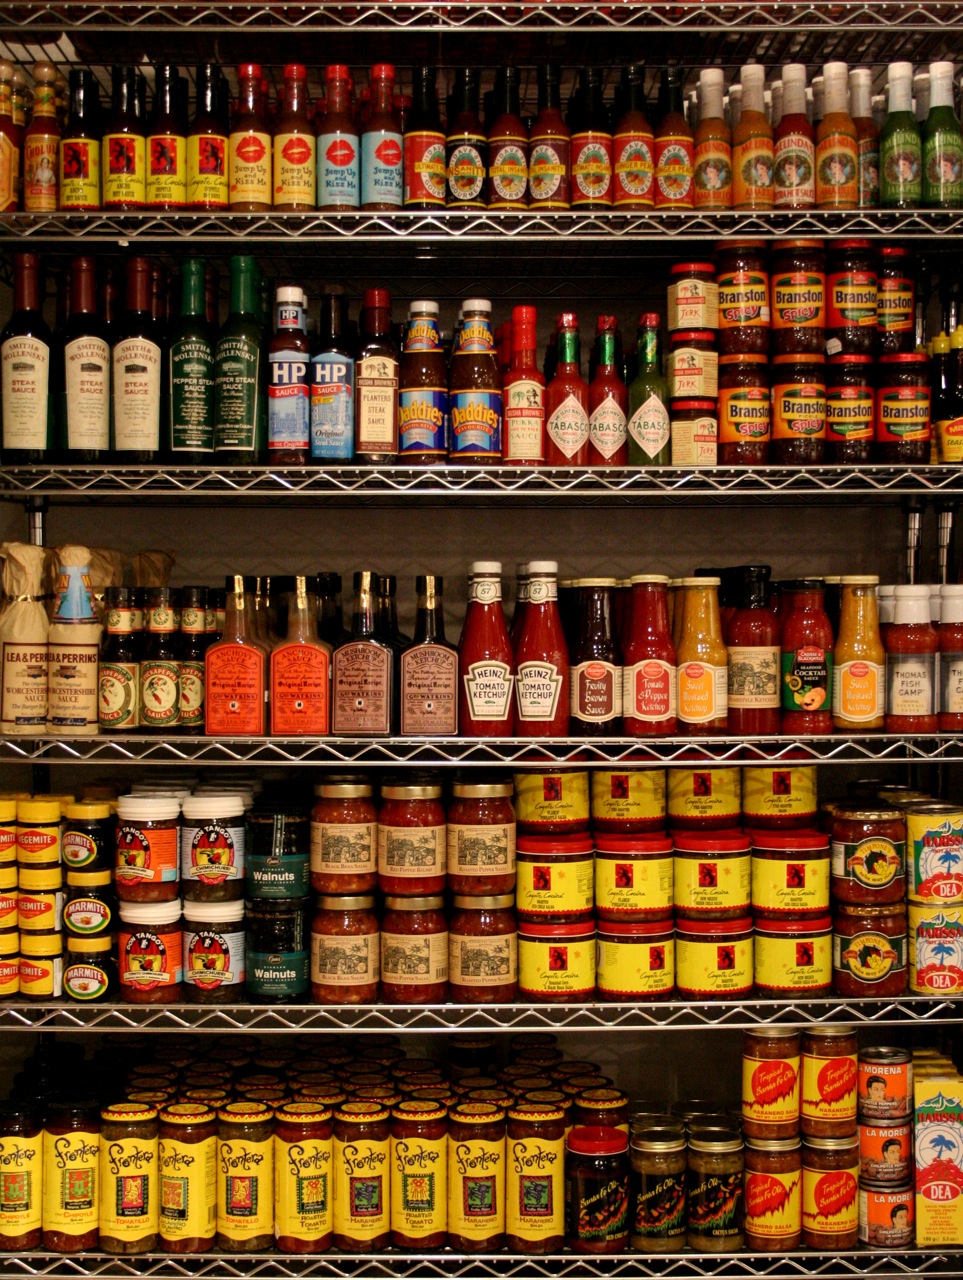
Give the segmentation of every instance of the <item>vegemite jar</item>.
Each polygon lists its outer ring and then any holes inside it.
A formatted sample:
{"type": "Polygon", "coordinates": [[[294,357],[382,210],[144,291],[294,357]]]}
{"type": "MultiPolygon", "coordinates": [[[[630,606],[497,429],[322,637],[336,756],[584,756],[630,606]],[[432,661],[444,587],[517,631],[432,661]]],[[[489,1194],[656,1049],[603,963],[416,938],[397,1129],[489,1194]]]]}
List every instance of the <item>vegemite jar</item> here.
{"type": "Polygon", "coordinates": [[[831,464],[855,465],[870,463],[875,421],[875,379],[873,358],[867,354],[848,353],[829,357],[826,374],[826,461],[831,464]]]}
{"type": "Polygon", "coordinates": [[[729,240],[719,246],[717,277],[719,312],[719,327],[718,338],[720,354],[768,354],[770,337],[770,312],[769,279],[764,242],[755,240],[729,240]]]}
{"type": "Polygon", "coordinates": [[[878,462],[894,464],[920,465],[929,462],[931,434],[931,400],[927,356],[913,352],[881,356],[878,366],[879,381],[876,399],[875,452],[878,462]]]}
{"type": "Polygon", "coordinates": [[[831,246],[828,259],[827,282],[826,339],[826,355],[852,354],[875,355],[877,333],[877,256],[867,240],[840,240],[831,246]]]}
{"type": "Polygon", "coordinates": [[[775,242],[772,264],[771,281],[771,340],[773,355],[809,352],[822,355],[826,317],[825,297],[826,285],[826,260],[822,242],[818,240],[787,240],[775,242]]]}

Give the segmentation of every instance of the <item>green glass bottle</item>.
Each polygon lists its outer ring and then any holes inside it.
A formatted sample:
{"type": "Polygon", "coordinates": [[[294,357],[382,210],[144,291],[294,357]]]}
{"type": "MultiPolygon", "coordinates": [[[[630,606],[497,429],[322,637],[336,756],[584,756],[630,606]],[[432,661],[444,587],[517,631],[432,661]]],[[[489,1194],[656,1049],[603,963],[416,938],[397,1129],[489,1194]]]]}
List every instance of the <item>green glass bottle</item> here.
{"type": "Polygon", "coordinates": [[[266,449],[266,415],[262,413],[261,403],[265,398],[263,348],[265,344],[263,330],[257,318],[260,309],[258,273],[254,258],[247,255],[234,255],[230,264],[230,312],[217,339],[215,361],[215,414],[214,437],[215,461],[218,466],[253,465],[263,460],[266,449]]]}
{"type": "Polygon", "coordinates": [[[169,395],[167,445],[173,465],[198,465],[213,462],[215,399],[215,334],[206,317],[206,261],[197,257],[185,260],[182,268],[180,317],[174,323],[170,339],[168,359],[169,395]]]}
{"type": "Polygon", "coordinates": [[[668,411],[668,386],[662,372],[659,351],[659,316],[655,313],[643,313],[640,318],[638,334],[638,371],[629,388],[628,413],[628,466],[633,467],[666,466],[670,464],[670,421],[668,411]]]}
{"type": "Polygon", "coordinates": [[[963,138],[954,107],[953,62],[940,62],[930,63],[930,106],[925,125],[923,156],[923,206],[927,208],[952,209],[963,205],[963,138]]]}
{"type": "Polygon", "coordinates": [[[892,209],[916,209],[922,200],[922,152],[919,128],[912,109],[912,63],[896,61],[889,66],[888,99],[888,114],[880,135],[880,207],[892,209]]]}
{"type": "Polygon", "coordinates": [[[6,465],[35,465],[49,462],[54,438],[54,397],[51,393],[51,350],[56,344],[43,317],[39,257],[33,252],[14,254],[14,288],[13,311],[0,337],[2,401],[2,440],[3,460],[6,465]]]}

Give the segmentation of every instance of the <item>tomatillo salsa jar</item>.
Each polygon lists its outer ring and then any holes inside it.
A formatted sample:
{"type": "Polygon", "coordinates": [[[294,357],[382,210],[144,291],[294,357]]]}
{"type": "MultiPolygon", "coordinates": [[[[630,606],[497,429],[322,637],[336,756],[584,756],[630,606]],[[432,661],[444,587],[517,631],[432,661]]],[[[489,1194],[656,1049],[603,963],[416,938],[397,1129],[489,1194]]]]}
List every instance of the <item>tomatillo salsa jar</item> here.
{"type": "Polygon", "coordinates": [[[553,1254],[561,1251],[565,1241],[564,1202],[565,1137],[566,1113],[562,1105],[550,1105],[524,1100],[508,1109],[506,1156],[506,1243],[509,1251],[529,1255],[553,1254]]]}
{"type": "Polygon", "coordinates": [[[448,886],[454,894],[490,896],[511,893],[515,886],[516,828],[515,810],[512,804],[513,786],[511,782],[491,783],[455,783],[452,788],[452,799],[447,816],[447,862],[448,886]]]}
{"type": "Polygon", "coordinates": [[[282,1253],[301,1254],[322,1252],[331,1247],[333,1228],[333,1206],[330,1192],[332,1180],[332,1111],[322,1105],[310,1102],[287,1102],[277,1107],[275,1114],[274,1147],[275,1175],[274,1233],[277,1247],[282,1253]]]}
{"type": "Polygon", "coordinates": [[[505,1240],[506,1211],[505,1200],[506,1133],[505,1110],[497,1104],[484,1102],[461,1102],[452,1107],[449,1117],[448,1153],[448,1245],[454,1251],[468,1253],[491,1253],[501,1248],[505,1240]]]}
{"type": "Polygon", "coordinates": [[[158,1112],[155,1106],[126,1102],[109,1106],[101,1110],[101,1123],[99,1248],[106,1253],[128,1255],[144,1253],[156,1249],[158,1241],[159,1216],[158,1112]]]}
{"type": "Polygon", "coordinates": [[[391,1180],[390,1199],[390,1243],[395,1248],[419,1250],[442,1249],[447,1237],[448,1114],[446,1105],[431,1101],[408,1098],[397,1103],[391,1110],[390,1135],[391,1180]]]}
{"type": "Polygon", "coordinates": [[[162,1250],[174,1254],[207,1252],[214,1247],[217,1174],[217,1128],[214,1108],[200,1102],[186,1101],[162,1106],[159,1117],[159,1163],[161,1182],[159,1226],[159,1242],[162,1250]]]}
{"type": "Polygon", "coordinates": [[[311,886],[317,892],[323,894],[358,894],[373,891],[377,885],[377,810],[372,797],[372,787],[369,782],[340,781],[322,782],[314,788],[315,800],[311,815],[311,886]]]}
{"type": "Polygon", "coordinates": [[[216,1243],[218,1249],[231,1253],[255,1252],[270,1248],[274,1241],[274,1151],[273,1142],[274,1112],[272,1107],[257,1102],[239,1101],[229,1103],[218,1109],[218,1168],[217,1172],[216,1243]]]}
{"type": "Polygon", "coordinates": [[[455,896],[449,924],[449,984],[452,1001],[461,1004],[491,1004],[510,1003],[515,997],[518,987],[518,939],[513,894],[486,897],[455,896]]]}
{"type": "Polygon", "coordinates": [[[383,893],[397,895],[422,896],[443,893],[446,886],[447,844],[445,811],[441,801],[442,789],[440,785],[390,785],[381,787],[382,803],[378,818],[378,883],[383,893]]]}

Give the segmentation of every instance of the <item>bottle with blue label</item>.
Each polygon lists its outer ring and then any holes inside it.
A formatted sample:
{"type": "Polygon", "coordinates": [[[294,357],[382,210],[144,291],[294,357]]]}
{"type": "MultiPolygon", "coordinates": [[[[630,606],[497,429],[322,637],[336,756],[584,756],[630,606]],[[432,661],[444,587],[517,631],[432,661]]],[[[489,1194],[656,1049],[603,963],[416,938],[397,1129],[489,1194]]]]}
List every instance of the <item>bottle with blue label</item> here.
{"type": "Polygon", "coordinates": [[[303,290],[296,286],[281,286],[276,289],[275,304],[276,329],[268,348],[268,459],[275,465],[304,466],[310,453],[311,362],[305,320],[306,299],[303,290]]]}
{"type": "Polygon", "coordinates": [[[317,142],[317,204],[319,209],[339,211],[358,210],[361,198],[361,172],[359,136],[353,113],[350,70],[346,65],[336,64],[327,66],[325,73],[325,96],[326,106],[317,142]]]}
{"type": "Polygon", "coordinates": [[[355,365],[348,323],[348,303],[346,291],[340,284],[325,284],[322,289],[319,335],[311,362],[311,403],[310,412],[311,458],[350,462],[355,456],[355,365]]]}
{"type": "Polygon", "coordinates": [[[399,373],[399,461],[413,465],[441,465],[446,461],[448,445],[448,409],[447,364],[442,347],[438,320],[439,308],[437,302],[421,300],[411,303],[399,373]]]}
{"type": "Polygon", "coordinates": [[[463,303],[463,319],[458,335],[451,366],[449,403],[450,427],[449,457],[452,462],[473,465],[496,465],[501,461],[502,443],[502,386],[498,371],[491,321],[491,304],[489,300],[474,298],[463,303]]]}
{"type": "Polygon", "coordinates": [[[371,70],[371,112],[361,138],[361,208],[372,211],[391,211],[403,205],[403,137],[401,127],[393,105],[395,76],[395,68],[388,64],[377,64],[371,70]]]}

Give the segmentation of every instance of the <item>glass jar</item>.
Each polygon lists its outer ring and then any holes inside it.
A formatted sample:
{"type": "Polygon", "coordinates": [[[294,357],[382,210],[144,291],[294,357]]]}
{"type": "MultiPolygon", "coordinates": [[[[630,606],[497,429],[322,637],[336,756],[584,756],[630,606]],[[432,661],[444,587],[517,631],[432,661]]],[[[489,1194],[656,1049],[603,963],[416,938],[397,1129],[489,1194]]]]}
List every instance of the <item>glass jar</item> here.
{"type": "Polygon", "coordinates": [[[530,1256],[559,1253],[565,1241],[564,1204],[564,1182],[566,1111],[561,1105],[545,1105],[538,1102],[522,1101],[508,1109],[506,1156],[506,1243],[509,1251],[530,1256]]]}
{"type": "Polygon", "coordinates": [[[719,356],[720,374],[718,404],[718,465],[723,466],[763,466],[769,463],[771,434],[771,403],[768,359],[765,355],[733,354],[719,356]]]}
{"type": "Polygon", "coordinates": [[[382,998],[386,1004],[444,1004],[448,993],[449,941],[443,896],[406,898],[387,895],[381,929],[381,968],[382,998]]]}
{"type": "Polygon", "coordinates": [[[594,905],[594,851],[592,839],[587,835],[549,836],[526,836],[519,837],[517,855],[516,914],[519,922],[567,923],[592,918],[594,905]]]}
{"type": "Polygon", "coordinates": [[[248,841],[246,878],[249,897],[255,900],[304,898],[309,892],[309,823],[306,815],[297,809],[287,812],[272,808],[250,810],[247,816],[248,841]]]}
{"type": "Polygon", "coordinates": [[[745,1242],[748,1249],[757,1252],[786,1252],[798,1248],[802,1237],[801,1141],[797,1136],[777,1139],[747,1139],[745,1155],[745,1242]]]}
{"type": "Polygon", "coordinates": [[[504,1108],[493,1103],[473,1101],[458,1103],[450,1110],[448,1148],[448,1244],[451,1249],[463,1253],[491,1253],[501,1248],[505,1241],[506,1212],[505,1197],[506,1175],[506,1116],[504,1108]]]}
{"type": "Polygon", "coordinates": [[[754,830],[752,834],[752,908],[755,918],[792,920],[797,921],[820,918],[830,910],[830,863],[829,840],[824,834],[805,832],[784,833],[754,830]]]}
{"type": "Polygon", "coordinates": [[[311,953],[311,986],[313,999],[320,1004],[350,1005],[375,1003],[378,995],[380,971],[380,934],[372,895],[322,896],[312,924],[311,953]]]}
{"type": "Polygon", "coordinates": [[[681,1251],[686,1241],[686,1141],[684,1133],[655,1124],[633,1130],[631,1144],[630,1198],[629,1215],[631,1248],[646,1253],[664,1253],[681,1251]]]}
{"type": "Polygon", "coordinates": [[[389,1153],[390,1141],[389,1108],[372,1101],[349,1101],[335,1108],[333,1134],[334,1191],[333,1247],[343,1252],[354,1253],[376,1252],[387,1247],[390,1237],[389,1196],[389,1153]]]}
{"type": "Polygon", "coordinates": [[[751,992],[754,978],[753,959],[753,928],[751,915],[739,919],[713,920],[677,920],[676,937],[676,982],[679,995],[690,1000],[731,1000],[743,998],[751,992]]]}
{"type": "Polygon", "coordinates": [[[600,920],[597,924],[596,980],[598,999],[626,1003],[667,999],[672,995],[675,985],[675,931],[671,920],[634,922],[600,920]]]}
{"type": "Polygon", "coordinates": [[[187,1001],[193,1004],[220,1005],[240,1002],[246,977],[246,940],[244,903],[240,901],[185,901],[183,939],[184,977],[187,1001]]]}
{"type": "Polygon", "coordinates": [[[236,1101],[219,1108],[217,1114],[217,1165],[216,1248],[228,1253],[251,1253],[270,1248],[274,1241],[274,1148],[273,1143],[274,1113],[272,1107],[257,1102],[236,1101]]]}
{"type": "Polygon", "coordinates": [[[122,1002],[144,1004],[175,1003],[183,998],[183,945],[180,902],[120,902],[120,922],[118,930],[118,961],[122,1002]]]}
{"type": "Polygon", "coordinates": [[[828,995],[833,988],[833,936],[831,918],[828,913],[818,918],[755,918],[754,965],[756,991],[761,996],[788,999],[828,995]]]}
{"type": "Polygon", "coordinates": [[[771,282],[771,348],[774,355],[809,353],[822,355],[825,341],[826,307],[826,259],[822,240],[778,240],[773,247],[771,282]]]}
{"type": "Polygon", "coordinates": [[[868,240],[848,240],[832,242],[828,256],[826,326],[826,354],[831,357],[842,354],[875,355],[876,343],[878,281],[876,254],[868,240]]]}
{"type": "Polygon", "coordinates": [[[929,383],[928,361],[926,355],[913,352],[882,356],[878,363],[878,388],[876,398],[875,439],[875,458],[883,464],[920,465],[929,462],[931,443],[931,395],[929,383]]]}
{"type": "Polygon", "coordinates": [[[629,837],[637,834],[665,832],[666,823],[666,773],[664,769],[593,769],[591,776],[591,822],[593,834],[620,837],[629,837]]]}
{"type": "Polygon", "coordinates": [[[100,1121],[98,1107],[92,1100],[74,1098],[70,1101],[47,1103],[45,1112],[42,1146],[42,1172],[43,1176],[42,1213],[43,1222],[42,1245],[46,1252],[61,1254],[72,1254],[98,1248],[99,1194],[100,1121]]]}
{"type": "Polygon", "coordinates": [[[751,831],[773,831],[812,830],[817,814],[817,782],[815,766],[780,767],[766,766],[745,766],[742,772],[742,805],[744,826],[751,831]]]}
{"type": "Polygon", "coordinates": [[[577,1254],[607,1254],[624,1252],[629,1240],[629,1177],[628,1136],[623,1130],[604,1127],[572,1127],[566,1138],[565,1180],[566,1232],[568,1247],[577,1254]]]}
{"type": "Polygon", "coordinates": [[[859,1152],[857,1136],[808,1138],[802,1146],[802,1241],[807,1247],[830,1253],[856,1246],[858,1238],[858,1198],[859,1152]]]}
{"type": "Polygon", "coordinates": [[[703,769],[669,768],[668,773],[668,827],[671,832],[686,831],[729,831],[740,826],[742,774],[740,768],[717,768],[703,769]]]}
{"type": "Polygon", "coordinates": [[[319,1253],[331,1248],[333,1228],[333,1209],[330,1191],[332,1176],[332,1111],[318,1104],[306,1102],[286,1102],[275,1111],[274,1152],[276,1177],[275,1220],[275,1241],[280,1252],[288,1254],[319,1253]]]}
{"type": "Polygon", "coordinates": [[[161,1107],[159,1119],[159,1163],[161,1182],[159,1228],[159,1248],[171,1254],[210,1252],[214,1245],[217,1174],[217,1128],[214,1108],[202,1103],[188,1100],[161,1107]]]}
{"type": "Polygon", "coordinates": [[[668,329],[670,333],[683,329],[717,329],[719,320],[718,293],[714,264],[710,262],[675,263],[670,269],[670,281],[667,292],[667,311],[668,329]]]}
{"type": "Polygon", "coordinates": [[[833,899],[838,903],[862,905],[879,905],[902,902],[906,895],[906,822],[900,809],[854,809],[838,805],[833,816],[831,854],[831,888],[833,899]]]}
{"type": "Polygon", "coordinates": [[[838,465],[863,465],[871,461],[876,409],[874,361],[870,355],[851,353],[829,356],[826,374],[826,462],[838,465]]]}
{"type": "Polygon", "coordinates": [[[70,870],[87,872],[113,870],[116,845],[115,827],[116,821],[108,804],[99,802],[82,802],[67,805],[63,824],[62,847],[63,862],[69,876],[70,870]]]}
{"type": "Polygon", "coordinates": [[[702,832],[679,831],[674,836],[674,890],[676,920],[733,920],[742,918],[749,911],[751,894],[751,847],[749,838],[740,831],[702,832]]]}
{"type": "Polygon", "coordinates": [[[390,1131],[391,1173],[390,1217],[391,1225],[390,1238],[392,1247],[415,1250],[442,1249],[447,1237],[448,1114],[446,1105],[409,1098],[397,1103],[391,1110],[390,1131]]]}
{"type": "Polygon", "coordinates": [[[516,827],[515,812],[512,803],[513,786],[510,782],[500,783],[455,783],[452,788],[452,800],[447,817],[447,863],[448,885],[453,894],[487,896],[509,894],[515,889],[516,827]]]}
{"type": "Polygon", "coordinates": [[[825,365],[821,354],[776,355],[772,361],[772,437],[771,460],[775,465],[798,466],[820,465],[825,460],[826,404],[825,365]]]}
{"type": "Polygon", "coordinates": [[[255,1003],[270,1004],[284,1004],[295,1002],[308,991],[310,980],[310,955],[308,914],[309,898],[299,899],[268,899],[249,901],[246,907],[247,934],[246,989],[248,997],[255,1003]]]}
{"type": "Polygon", "coordinates": [[[913,352],[916,346],[915,303],[916,305],[913,254],[905,247],[885,245],[880,250],[877,290],[877,349],[879,356],[913,352]]]}
{"type": "Polygon", "coordinates": [[[449,982],[452,1001],[461,1004],[492,1004],[511,1003],[517,992],[518,956],[517,926],[514,910],[514,894],[486,897],[455,896],[453,910],[449,923],[449,982]]]}
{"type": "Polygon", "coordinates": [[[18,1253],[40,1247],[43,1236],[42,1226],[43,1176],[42,1163],[43,1131],[38,1114],[22,1104],[0,1103],[0,1168],[15,1170],[19,1176],[4,1188],[4,1211],[0,1218],[0,1251],[18,1253]]]}
{"type": "Polygon", "coordinates": [[[578,834],[590,830],[589,774],[583,771],[550,773],[526,771],[514,774],[515,803],[518,835],[540,835],[544,836],[578,834]]]}
{"type": "Polygon", "coordinates": [[[174,798],[125,795],[119,798],[117,810],[115,877],[118,897],[121,902],[142,903],[171,902],[179,898],[179,874],[178,841],[180,822],[180,802],[174,798]]]}
{"type": "Polygon", "coordinates": [[[715,341],[715,331],[707,329],[688,329],[674,332],[670,336],[666,367],[669,395],[671,399],[715,399],[718,391],[718,358],[715,341]]]}
{"type": "Polygon", "coordinates": [[[605,1127],[621,1129],[627,1134],[629,1130],[629,1098],[619,1090],[614,1088],[585,1089],[574,1097],[572,1123],[577,1127],[605,1127]]]}
{"type": "Polygon", "coordinates": [[[118,924],[118,906],[113,884],[113,873],[109,869],[84,872],[68,871],[66,877],[67,887],[63,913],[64,932],[69,936],[88,937],[111,935],[116,931],[118,924]]]}
{"type": "Polygon", "coordinates": [[[445,812],[441,802],[442,788],[437,785],[391,785],[381,787],[382,804],[378,816],[378,885],[385,894],[423,897],[444,892],[446,884],[447,848],[445,812]]]}
{"type": "Polygon", "coordinates": [[[66,936],[63,977],[63,993],[66,998],[85,1003],[106,1003],[118,1000],[119,980],[117,960],[114,950],[114,935],[107,934],[93,937],[66,936]]]}
{"type": "Polygon", "coordinates": [[[747,1138],[771,1140],[794,1137],[799,1130],[800,1083],[800,1037],[797,1029],[766,1026],[744,1032],[742,1058],[742,1131],[747,1138]]]}
{"type": "Polygon", "coordinates": [[[596,839],[595,862],[595,913],[598,920],[613,922],[651,922],[671,919],[673,912],[673,841],[664,835],[598,835],[596,839]]]}
{"type": "Polygon", "coordinates": [[[518,928],[519,992],[523,997],[536,1003],[575,1003],[592,998],[595,990],[595,926],[592,920],[567,924],[552,924],[520,922],[518,928]]]}
{"type": "Polygon", "coordinates": [[[803,1033],[800,1124],[801,1132],[808,1137],[830,1138],[847,1137],[856,1132],[857,1034],[853,1026],[813,1026],[803,1033]]]}
{"type": "Polygon", "coordinates": [[[738,355],[753,354],[767,356],[769,352],[770,330],[769,276],[764,242],[757,240],[726,240],[718,248],[716,281],[718,289],[719,321],[718,342],[721,355],[738,355]]]}
{"type": "Polygon", "coordinates": [[[159,1236],[159,1203],[158,1112],[155,1106],[133,1103],[119,1103],[101,1110],[101,1122],[99,1248],[107,1254],[130,1255],[156,1250],[159,1236]]]}
{"type": "Polygon", "coordinates": [[[906,991],[908,976],[908,919],[905,905],[898,903],[886,905],[837,905],[833,923],[833,989],[835,994],[847,998],[885,998],[902,995],[906,991]]]}
{"type": "Polygon", "coordinates": [[[245,889],[246,833],[244,821],[245,803],[243,797],[233,794],[204,794],[185,797],[181,807],[183,819],[180,830],[180,874],[185,901],[204,902],[225,902],[243,898],[245,889]]]}
{"type": "Polygon", "coordinates": [[[687,1241],[690,1248],[705,1253],[736,1252],[745,1245],[744,1224],[745,1215],[744,1184],[745,1152],[743,1140],[735,1129],[706,1128],[689,1138],[686,1181],[688,1222],[687,1241]]]}
{"type": "Polygon", "coordinates": [[[370,892],[377,887],[377,809],[372,797],[373,791],[370,782],[324,782],[314,788],[315,801],[311,816],[311,887],[322,894],[357,894],[370,892]]]}

